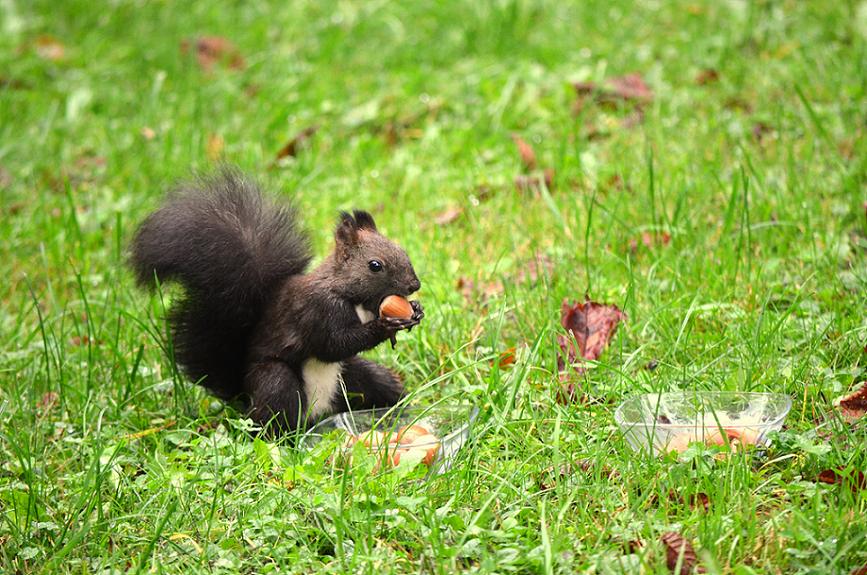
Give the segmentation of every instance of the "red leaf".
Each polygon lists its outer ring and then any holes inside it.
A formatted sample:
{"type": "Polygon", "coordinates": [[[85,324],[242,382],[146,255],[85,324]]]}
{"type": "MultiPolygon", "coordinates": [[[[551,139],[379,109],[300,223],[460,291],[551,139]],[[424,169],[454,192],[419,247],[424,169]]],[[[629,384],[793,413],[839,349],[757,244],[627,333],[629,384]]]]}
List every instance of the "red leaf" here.
{"type": "Polygon", "coordinates": [[[850,573],[850,575],[867,575],[867,564],[865,564],[865,565],[859,568],[857,568],[853,569],[850,573]]]}
{"type": "Polygon", "coordinates": [[[854,421],[864,416],[867,411],[867,382],[862,382],[860,386],[850,393],[835,400],[834,403],[840,410],[843,418],[849,421],[854,421]]]}
{"type": "Polygon", "coordinates": [[[308,145],[311,138],[318,130],[318,125],[312,125],[300,131],[287,142],[276,154],[275,163],[278,161],[287,157],[297,157],[298,153],[308,145]]]}
{"type": "Polygon", "coordinates": [[[498,366],[502,369],[515,363],[516,359],[516,347],[511,347],[500,353],[497,362],[498,366]]]}
{"type": "Polygon", "coordinates": [[[819,482],[830,484],[848,485],[851,490],[855,493],[867,488],[867,478],[862,471],[845,472],[841,473],[842,470],[838,470],[826,469],[819,473],[816,479],[819,482]]]}
{"type": "Polygon", "coordinates": [[[245,63],[238,50],[232,42],[224,38],[216,36],[203,36],[191,40],[184,40],[181,44],[182,53],[188,53],[193,45],[197,62],[202,69],[207,72],[211,71],[217,63],[224,62],[232,69],[239,70],[245,68],[245,63]]]}
{"type": "Polygon", "coordinates": [[[703,568],[697,566],[697,556],[690,542],[677,532],[667,532],[661,536],[661,540],[666,549],[666,562],[669,569],[674,573],[680,559],[680,566],[679,575],[687,575],[694,572],[699,573],[705,572],[703,568]]]}
{"type": "Polygon", "coordinates": [[[579,365],[574,365],[579,358],[590,360],[597,360],[614,335],[617,326],[624,316],[623,312],[615,305],[601,304],[587,300],[583,303],[568,304],[564,299],[561,310],[561,323],[566,330],[571,333],[571,338],[563,335],[558,336],[558,342],[562,351],[566,356],[566,362],[574,368],[577,373],[581,374],[585,370],[579,365]]]}
{"type": "Polygon", "coordinates": [[[530,145],[517,134],[512,134],[512,138],[518,149],[523,166],[526,171],[532,171],[536,169],[537,164],[535,152],[530,145]]]}

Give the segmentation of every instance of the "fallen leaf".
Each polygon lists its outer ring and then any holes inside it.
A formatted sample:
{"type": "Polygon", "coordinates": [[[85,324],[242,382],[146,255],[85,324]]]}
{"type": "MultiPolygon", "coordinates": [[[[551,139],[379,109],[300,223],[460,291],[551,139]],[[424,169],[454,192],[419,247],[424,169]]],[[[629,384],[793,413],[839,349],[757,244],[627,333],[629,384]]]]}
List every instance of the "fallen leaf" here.
{"type": "Polygon", "coordinates": [[[307,147],[312,137],[318,130],[318,125],[312,125],[299,132],[288,141],[276,154],[275,163],[287,157],[296,157],[301,150],[307,147]]]}
{"type": "Polygon", "coordinates": [[[517,147],[525,171],[531,172],[536,169],[537,163],[535,152],[529,144],[517,134],[512,134],[512,138],[517,147]]]}
{"type": "Polygon", "coordinates": [[[65,59],[65,46],[57,39],[49,35],[41,35],[36,38],[35,43],[35,50],[37,55],[45,60],[54,61],[59,61],[65,59]]]}
{"type": "Polygon", "coordinates": [[[717,82],[719,79],[719,73],[716,69],[710,68],[701,70],[696,76],[695,79],[695,83],[699,85],[705,85],[717,82]]]}
{"type": "Polygon", "coordinates": [[[625,315],[616,305],[604,304],[588,301],[569,304],[565,299],[561,308],[561,323],[570,335],[558,335],[558,343],[563,355],[558,355],[558,366],[562,382],[568,379],[567,364],[579,375],[584,373],[584,367],[575,364],[577,360],[597,360],[615,333],[617,326],[625,315]]]}
{"type": "Polygon", "coordinates": [[[436,225],[443,226],[449,224],[457,220],[463,214],[463,208],[455,206],[452,206],[435,216],[433,220],[436,225]]]}
{"type": "Polygon", "coordinates": [[[658,359],[651,359],[644,367],[645,369],[649,371],[653,371],[658,367],[659,363],[658,359]]]}
{"type": "Polygon", "coordinates": [[[147,140],[153,140],[156,136],[156,132],[152,128],[145,126],[140,131],[142,137],[147,140]]]}
{"type": "Polygon", "coordinates": [[[511,347],[506,350],[500,353],[497,362],[499,368],[501,369],[514,364],[516,360],[516,347],[511,347]]]}
{"type": "Polygon", "coordinates": [[[44,393],[37,402],[36,407],[43,413],[45,413],[52,410],[59,401],[59,394],[53,391],[49,391],[44,393]]]}
{"type": "Polygon", "coordinates": [[[607,83],[611,95],[624,100],[642,102],[650,102],[653,98],[653,92],[640,75],[636,73],[632,73],[620,77],[608,78],[607,83]]]}
{"type": "Polygon", "coordinates": [[[697,566],[697,556],[691,543],[680,534],[676,532],[668,532],[661,535],[661,540],[666,550],[666,562],[669,570],[683,575],[687,575],[694,572],[699,573],[706,572],[701,567],[697,566]],[[680,564],[680,571],[676,571],[679,562],[680,564]]]}
{"type": "Polygon", "coordinates": [[[217,134],[209,134],[206,145],[206,155],[210,161],[217,161],[221,157],[225,143],[221,135],[217,134]]]}
{"type": "Polygon", "coordinates": [[[181,49],[184,54],[189,53],[192,45],[195,50],[195,55],[200,68],[209,73],[217,63],[225,62],[232,69],[239,70],[244,68],[245,64],[243,59],[238,50],[232,42],[224,38],[216,36],[204,36],[189,40],[182,40],[181,49]]]}
{"type": "Polygon", "coordinates": [[[848,421],[854,421],[864,416],[867,411],[867,382],[863,382],[856,389],[847,395],[836,399],[833,403],[840,410],[842,417],[848,421]]]}
{"type": "Polygon", "coordinates": [[[702,492],[697,492],[697,493],[690,495],[686,498],[686,501],[689,506],[693,508],[700,508],[706,511],[710,509],[710,501],[709,497],[706,493],[702,492]]]}
{"type": "Polygon", "coordinates": [[[865,564],[865,565],[859,568],[854,568],[850,573],[850,575],[867,575],[867,564],[865,564]]]}
{"type": "Polygon", "coordinates": [[[826,469],[819,473],[816,479],[820,483],[846,485],[855,493],[867,488],[867,478],[863,472],[857,470],[850,472],[846,472],[842,470],[838,470],[826,469]]]}

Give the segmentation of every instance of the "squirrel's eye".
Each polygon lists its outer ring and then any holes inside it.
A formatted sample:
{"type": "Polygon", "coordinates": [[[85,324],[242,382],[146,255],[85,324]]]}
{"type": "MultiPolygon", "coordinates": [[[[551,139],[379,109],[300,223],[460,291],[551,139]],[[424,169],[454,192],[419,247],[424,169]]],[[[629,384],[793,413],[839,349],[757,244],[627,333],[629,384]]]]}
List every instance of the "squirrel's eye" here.
{"type": "Polygon", "coordinates": [[[368,262],[369,269],[373,272],[379,272],[383,270],[383,265],[380,261],[376,260],[372,260],[368,262]]]}

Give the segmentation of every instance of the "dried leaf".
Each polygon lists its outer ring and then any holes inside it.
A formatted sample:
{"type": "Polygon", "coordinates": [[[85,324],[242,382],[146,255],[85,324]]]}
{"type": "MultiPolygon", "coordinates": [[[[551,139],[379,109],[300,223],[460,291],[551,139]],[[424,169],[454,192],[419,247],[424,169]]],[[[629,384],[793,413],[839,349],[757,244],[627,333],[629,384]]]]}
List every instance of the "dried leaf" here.
{"type": "Polygon", "coordinates": [[[626,101],[647,102],[653,100],[653,92],[638,73],[632,73],[619,77],[611,78],[607,80],[610,95],[626,101]]]}
{"type": "Polygon", "coordinates": [[[142,137],[147,140],[153,140],[156,136],[156,132],[152,128],[145,126],[140,131],[142,137]]]}
{"type": "Polygon", "coordinates": [[[50,391],[43,394],[38,401],[36,405],[37,409],[43,413],[51,411],[59,401],[59,393],[52,391],[50,391]]]}
{"type": "Polygon", "coordinates": [[[867,575],[867,564],[865,564],[865,565],[859,568],[854,568],[850,573],[850,575],[867,575]]]}
{"type": "Polygon", "coordinates": [[[45,60],[54,61],[59,61],[65,59],[65,46],[57,39],[49,35],[41,35],[36,38],[35,43],[35,50],[37,55],[45,60]]]}
{"type": "Polygon", "coordinates": [[[594,94],[598,89],[598,85],[591,81],[574,82],[573,85],[577,95],[581,96],[585,96],[594,94]]]}
{"type": "Polygon", "coordinates": [[[497,362],[499,368],[501,369],[514,364],[516,360],[516,347],[511,347],[500,353],[497,362]]]}
{"type": "Polygon", "coordinates": [[[71,337],[69,341],[70,345],[78,347],[78,346],[87,345],[91,343],[90,338],[86,335],[82,336],[75,336],[71,337]]]}
{"type": "Polygon", "coordinates": [[[630,252],[635,253],[638,251],[639,247],[643,245],[646,249],[651,250],[656,247],[669,245],[671,240],[671,236],[668,232],[654,233],[645,231],[641,233],[640,240],[633,238],[629,240],[629,248],[630,252]]]}
{"type": "Polygon", "coordinates": [[[653,371],[657,368],[659,364],[659,360],[654,358],[654,359],[650,360],[644,367],[645,369],[649,371],[653,371]]]}
{"type": "Polygon", "coordinates": [[[516,145],[525,171],[531,172],[536,169],[537,164],[535,152],[529,144],[517,134],[512,134],[512,138],[516,145]]]}
{"type": "Polygon", "coordinates": [[[210,161],[217,161],[221,157],[225,143],[223,137],[218,134],[209,134],[206,145],[206,155],[210,161]]]}
{"type": "Polygon", "coordinates": [[[863,382],[856,389],[847,395],[836,399],[833,404],[840,409],[842,417],[848,421],[854,421],[864,416],[867,412],[867,382],[863,382]]]}
{"type": "Polygon", "coordinates": [[[562,381],[567,364],[573,367],[576,373],[583,374],[584,368],[580,365],[574,365],[578,359],[597,360],[615,333],[617,326],[624,316],[623,312],[615,305],[597,303],[588,300],[582,303],[578,302],[571,304],[564,300],[561,310],[561,324],[572,336],[558,335],[558,344],[566,359],[558,355],[558,365],[560,369],[562,381]]]}
{"type": "Polygon", "coordinates": [[[460,277],[456,283],[456,288],[463,296],[468,303],[473,303],[480,294],[485,300],[502,294],[504,288],[502,283],[498,281],[483,283],[478,284],[471,279],[464,277],[460,277]]]}
{"type": "Polygon", "coordinates": [[[463,208],[455,206],[452,206],[435,216],[433,220],[436,225],[443,226],[449,224],[457,220],[463,214],[463,208]]]}
{"type": "Polygon", "coordinates": [[[826,469],[818,474],[816,481],[831,484],[847,485],[855,494],[867,487],[867,478],[863,472],[857,470],[850,472],[846,472],[842,470],[838,470],[826,469]]]}
{"type": "Polygon", "coordinates": [[[297,157],[298,153],[308,145],[312,137],[318,130],[318,125],[312,125],[299,132],[288,141],[276,154],[275,163],[287,157],[297,157]]]}
{"type": "Polygon", "coordinates": [[[225,63],[232,69],[239,70],[245,67],[244,61],[238,50],[232,42],[224,38],[216,36],[203,36],[191,40],[182,40],[181,49],[184,54],[189,53],[191,49],[191,43],[194,48],[197,62],[204,71],[210,72],[217,63],[225,63]]]}
{"type": "Polygon", "coordinates": [[[719,79],[719,72],[715,69],[711,68],[707,68],[702,70],[697,74],[695,79],[695,83],[699,85],[705,85],[717,82],[719,79]]]}
{"type": "Polygon", "coordinates": [[[680,561],[680,570],[676,572],[682,575],[687,575],[694,572],[699,573],[706,572],[701,567],[697,566],[697,556],[691,543],[680,534],[676,532],[668,532],[661,535],[661,540],[666,550],[666,562],[669,569],[674,573],[680,561]]]}
{"type": "Polygon", "coordinates": [[[698,492],[687,497],[686,501],[689,506],[693,508],[700,508],[706,511],[710,509],[710,501],[709,497],[706,493],[702,492],[698,492]]]}

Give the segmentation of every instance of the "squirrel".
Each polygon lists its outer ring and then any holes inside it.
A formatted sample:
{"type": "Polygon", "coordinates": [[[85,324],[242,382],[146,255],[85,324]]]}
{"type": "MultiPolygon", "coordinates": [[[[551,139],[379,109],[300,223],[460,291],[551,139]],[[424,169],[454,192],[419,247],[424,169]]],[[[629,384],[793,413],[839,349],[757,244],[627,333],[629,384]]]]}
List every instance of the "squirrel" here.
{"type": "Polygon", "coordinates": [[[334,236],[335,248],[314,270],[306,271],[312,258],[309,239],[300,227],[297,211],[291,203],[279,206],[266,199],[257,185],[234,168],[224,167],[219,172],[176,187],[162,206],[143,221],[132,239],[130,263],[139,285],[154,287],[157,281],[181,284],[183,293],[170,309],[168,318],[175,359],[186,375],[223,400],[239,400],[253,421],[263,429],[285,432],[297,430],[328,414],[346,410],[393,406],[405,394],[401,379],[388,368],[357,356],[372,348],[419,323],[425,314],[419,301],[411,301],[412,317],[404,319],[379,316],[379,305],[389,295],[410,296],[422,286],[405,251],[378,232],[373,217],[366,211],[341,212],[334,236]]]}

